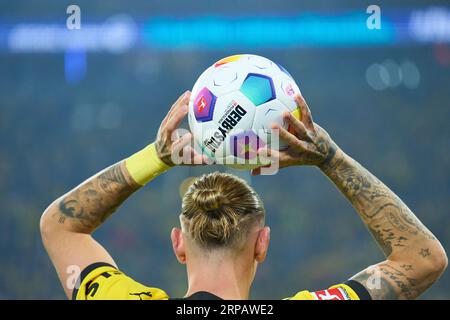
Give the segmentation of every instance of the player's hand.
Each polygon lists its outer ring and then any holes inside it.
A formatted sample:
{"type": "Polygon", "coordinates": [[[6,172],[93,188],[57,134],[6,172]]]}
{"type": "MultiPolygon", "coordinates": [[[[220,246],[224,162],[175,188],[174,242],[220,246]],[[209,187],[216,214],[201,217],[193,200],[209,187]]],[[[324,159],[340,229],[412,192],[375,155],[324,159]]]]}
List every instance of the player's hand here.
{"type": "Polygon", "coordinates": [[[185,91],[172,106],[168,113],[160,125],[155,143],[156,150],[161,160],[169,166],[182,165],[186,165],[205,164],[208,160],[205,156],[196,152],[192,146],[193,137],[191,133],[185,133],[184,135],[180,135],[178,128],[180,124],[187,114],[190,95],[190,91],[185,91]]]}
{"type": "MultiPolygon", "coordinates": [[[[289,131],[277,124],[272,124],[272,129],[278,130],[279,138],[287,143],[288,147],[286,149],[278,151],[265,148],[258,149],[258,154],[262,157],[268,156],[269,158],[278,159],[280,168],[297,165],[314,165],[318,166],[323,163],[326,159],[334,153],[336,146],[326,131],[314,122],[309,108],[306,102],[302,96],[298,95],[294,98],[300,111],[301,121],[294,117],[291,113],[287,112],[283,113],[283,119],[291,126],[289,131]]],[[[260,167],[252,170],[252,175],[258,175],[261,171],[260,167]]]]}

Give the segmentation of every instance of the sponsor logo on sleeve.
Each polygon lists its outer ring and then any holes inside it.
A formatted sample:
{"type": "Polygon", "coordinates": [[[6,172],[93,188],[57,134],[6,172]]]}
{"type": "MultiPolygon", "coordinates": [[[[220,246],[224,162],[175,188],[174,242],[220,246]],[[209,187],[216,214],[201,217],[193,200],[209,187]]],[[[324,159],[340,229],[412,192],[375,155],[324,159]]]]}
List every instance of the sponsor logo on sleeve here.
{"type": "Polygon", "coordinates": [[[349,300],[351,299],[347,292],[342,288],[331,288],[333,289],[324,290],[320,291],[312,292],[312,294],[315,300],[349,300]]]}

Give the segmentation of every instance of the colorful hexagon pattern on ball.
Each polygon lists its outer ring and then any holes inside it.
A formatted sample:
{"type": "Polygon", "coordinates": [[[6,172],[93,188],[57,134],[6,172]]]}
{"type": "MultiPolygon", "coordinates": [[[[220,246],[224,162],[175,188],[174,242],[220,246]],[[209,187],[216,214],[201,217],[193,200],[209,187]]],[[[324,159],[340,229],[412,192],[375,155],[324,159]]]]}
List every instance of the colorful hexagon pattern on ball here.
{"type": "Polygon", "coordinates": [[[216,98],[205,86],[197,95],[193,103],[193,108],[195,117],[197,121],[203,122],[210,121],[213,117],[214,109],[216,98]]]}
{"type": "Polygon", "coordinates": [[[248,160],[249,159],[256,159],[258,149],[259,149],[265,146],[265,143],[251,130],[247,130],[234,135],[230,138],[231,148],[232,153],[235,157],[248,160]]]}
{"type": "Polygon", "coordinates": [[[276,98],[275,91],[272,79],[270,77],[260,74],[253,73],[249,73],[240,88],[240,91],[256,106],[263,104],[276,98]]]}

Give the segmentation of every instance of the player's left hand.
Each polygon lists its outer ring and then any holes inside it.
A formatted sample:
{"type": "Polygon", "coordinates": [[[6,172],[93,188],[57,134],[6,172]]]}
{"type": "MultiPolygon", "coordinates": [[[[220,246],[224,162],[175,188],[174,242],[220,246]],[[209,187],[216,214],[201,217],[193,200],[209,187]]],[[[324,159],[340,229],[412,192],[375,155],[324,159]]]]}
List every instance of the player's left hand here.
{"type": "MultiPolygon", "coordinates": [[[[288,146],[286,149],[278,151],[272,149],[262,148],[258,150],[258,154],[262,157],[268,156],[270,158],[278,160],[280,168],[297,165],[314,165],[318,166],[324,162],[336,146],[326,131],[317,124],[313,122],[312,116],[309,108],[304,98],[300,95],[296,95],[295,100],[300,111],[301,121],[294,117],[291,113],[287,112],[283,113],[283,119],[291,126],[289,131],[277,124],[273,124],[272,127],[277,132],[280,139],[286,142],[288,146]]],[[[261,172],[261,168],[252,169],[252,175],[259,175],[261,172]]]]}
{"type": "Polygon", "coordinates": [[[180,130],[177,130],[182,121],[188,113],[188,107],[191,91],[187,91],[181,95],[173,105],[166,116],[163,120],[160,126],[155,143],[156,150],[160,159],[169,166],[182,165],[199,165],[208,163],[209,160],[203,155],[196,152],[192,146],[193,137],[191,133],[185,131],[183,135],[180,134],[180,130]]]}

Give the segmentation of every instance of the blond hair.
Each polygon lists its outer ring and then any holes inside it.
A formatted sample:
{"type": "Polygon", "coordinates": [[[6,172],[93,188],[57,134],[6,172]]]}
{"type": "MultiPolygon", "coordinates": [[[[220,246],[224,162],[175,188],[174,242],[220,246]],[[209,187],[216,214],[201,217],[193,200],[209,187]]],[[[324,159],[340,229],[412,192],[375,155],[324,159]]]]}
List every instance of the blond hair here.
{"type": "Polygon", "coordinates": [[[236,248],[242,245],[251,228],[256,225],[264,226],[264,209],[262,201],[253,189],[243,180],[233,175],[225,173],[215,172],[202,176],[192,183],[183,197],[181,219],[184,232],[200,246],[207,249],[220,247],[225,248],[236,248]]]}

